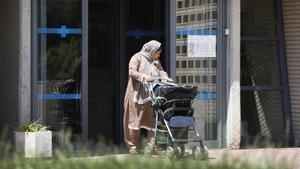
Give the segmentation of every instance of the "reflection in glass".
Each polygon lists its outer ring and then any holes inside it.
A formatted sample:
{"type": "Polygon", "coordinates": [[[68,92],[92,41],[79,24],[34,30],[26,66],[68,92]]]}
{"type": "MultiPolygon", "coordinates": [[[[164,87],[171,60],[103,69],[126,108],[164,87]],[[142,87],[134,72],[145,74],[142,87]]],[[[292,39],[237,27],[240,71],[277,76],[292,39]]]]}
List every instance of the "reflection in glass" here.
{"type": "MultiPolygon", "coordinates": [[[[192,53],[200,49],[198,45],[208,45],[202,41],[208,41],[216,38],[218,6],[216,0],[177,0],[176,17],[177,17],[176,32],[176,82],[183,85],[185,84],[197,86],[198,88],[198,94],[193,104],[195,111],[194,115],[201,133],[205,140],[217,140],[217,125],[216,90],[216,55],[201,51],[197,54],[192,53]],[[193,39],[198,39],[193,42],[191,40],[193,39]]],[[[213,42],[210,51],[216,52],[216,46],[213,42]]]]}
{"type": "Polygon", "coordinates": [[[81,0],[37,0],[38,6],[37,35],[37,58],[36,56],[37,68],[36,76],[37,78],[36,91],[37,95],[36,114],[37,118],[47,125],[54,133],[54,142],[61,144],[67,143],[77,138],[81,138],[81,64],[82,60],[81,39],[81,0]]]}

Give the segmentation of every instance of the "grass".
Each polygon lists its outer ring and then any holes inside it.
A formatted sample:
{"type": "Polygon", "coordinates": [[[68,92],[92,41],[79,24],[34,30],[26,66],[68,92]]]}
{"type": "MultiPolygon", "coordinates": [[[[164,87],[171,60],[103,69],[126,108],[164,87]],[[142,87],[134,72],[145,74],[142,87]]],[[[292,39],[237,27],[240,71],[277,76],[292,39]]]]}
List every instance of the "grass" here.
{"type": "Polygon", "coordinates": [[[123,159],[119,159],[112,157],[104,157],[100,159],[83,158],[79,159],[66,158],[65,156],[59,155],[54,158],[50,159],[24,159],[18,156],[14,156],[8,160],[0,160],[0,168],[7,169],[102,169],[100,168],[107,169],[284,169],[284,166],[264,165],[256,165],[244,163],[241,163],[237,161],[233,162],[224,161],[216,163],[209,163],[204,161],[186,160],[173,161],[163,158],[153,158],[147,159],[143,157],[137,156],[131,156],[123,159]]]}
{"type": "Polygon", "coordinates": [[[146,158],[141,155],[133,156],[135,155],[125,155],[121,158],[112,154],[119,154],[123,152],[122,148],[113,146],[107,143],[87,144],[70,144],[55,150],[52,158],[45,159],[37,158],[25,158],[15,152],[13,146],[8,140],[4,139],[2,134],[0,141],[0,169],[283,169],[288,168],[285,166],[271,163],[259,164],[248,163],[237,160],[229,160],[225,158],[222,160],[216,161],[212,160],[204,161],[197,161],[190,158],[182,160],[170,160],[163,156],[155,156],[151,158],[146,158]]]}
{"type": "Polygon", "coordinates": [[[64,149],[54,151],[53,157],[48,159],[36,158],[25,158],[20,155],[15,153],[12,149],[12,146],[6,142],[1,141],[0,146],[1,153],[0,154],[0,169],[283,169],[288,168],[282,165],[281,166],[269,163],[263,164],[252,164],[236,160],[227,160],[225,157],[224,160],[216,161],[212,160],[204,161],[193,160],[192,158],[188,158],[181,160],[170,160],[163,156],[155,156],[151,158],[146,158],[142,155],[126,155],[116,156],[111,154],[119,154],[120,150],[111,147],[104,144],[99,144],[97,149],[103,146],[101,152],[94,152],[87,148],[87,146],[70,145],[64,149]]]}

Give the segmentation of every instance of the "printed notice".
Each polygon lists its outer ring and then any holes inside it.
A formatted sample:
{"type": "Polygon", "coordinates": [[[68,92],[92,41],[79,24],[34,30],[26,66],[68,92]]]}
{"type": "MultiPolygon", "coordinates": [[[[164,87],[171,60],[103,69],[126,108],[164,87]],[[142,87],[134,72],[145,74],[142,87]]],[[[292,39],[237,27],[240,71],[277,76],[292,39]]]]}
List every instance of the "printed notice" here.
{"type": "Polygon", "coordinates": [[[190,57],[216,57],[216,36],[214,35],[188,35],[187,48],[187,56],[190,57]]]}

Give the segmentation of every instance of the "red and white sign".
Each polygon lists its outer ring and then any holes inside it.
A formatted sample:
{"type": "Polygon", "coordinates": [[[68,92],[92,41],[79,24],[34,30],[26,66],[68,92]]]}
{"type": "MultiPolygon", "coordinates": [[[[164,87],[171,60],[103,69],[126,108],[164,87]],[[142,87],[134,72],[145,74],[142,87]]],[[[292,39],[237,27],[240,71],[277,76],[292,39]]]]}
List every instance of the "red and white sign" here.
{"type": "Polygon", "coordinates": [[[187,56],[190,57],[216,57],[216,36],[214,35],[188,35],[187,48],[187,56]]]}

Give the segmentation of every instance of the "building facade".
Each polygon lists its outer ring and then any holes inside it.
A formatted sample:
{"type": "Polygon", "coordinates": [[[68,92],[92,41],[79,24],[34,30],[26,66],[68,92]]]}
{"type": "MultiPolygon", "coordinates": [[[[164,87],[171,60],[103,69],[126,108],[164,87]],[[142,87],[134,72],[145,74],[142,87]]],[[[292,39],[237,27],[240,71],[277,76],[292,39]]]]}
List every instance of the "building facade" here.
{"type": "Polygon", "coordinates": [[[198,93],[193,103],[197,125],[205,144],[212,148],[237,148],[255,144],[263,145],[270,142],[280,146],[298,146],[300,137],[299,118],[300,111],[299,92],[300,82],[297,78],[300,73],[297,38],[299,33],[297,24],[300,20],[298,16],[298,2],[290,0],[152,0],[145,2],[136,0],[14,0],[0,3],[1,12],[0,21],[5,25],[1,28],[0,55],[2,59],[0,75],[1,81],[0,111],[3,116],[0,122],[0,127],[12,129],[16,123],[25,123],[31,120],[39,120],[51,127],[54,132],[54,142],[61,143],[78,139],[85,141],[96,140],[100,137],[118,144],[123,142],[122,120],[123,116],[123,99],[128,79],[127,68],[130,57],[141,49],[142,45],[153,38],[163,43],[163,50],[161,61],[165,69],[179,85],[192,85],[198,87],[198,93]]]}

